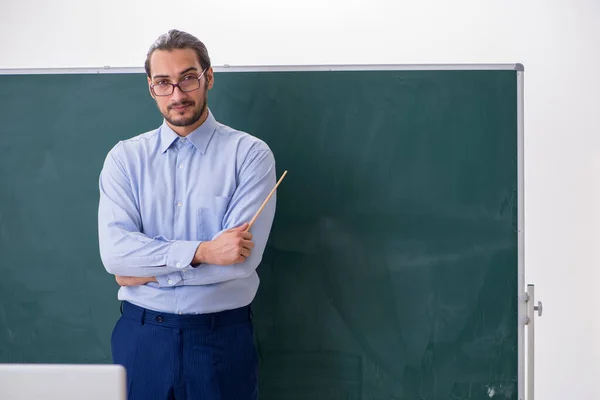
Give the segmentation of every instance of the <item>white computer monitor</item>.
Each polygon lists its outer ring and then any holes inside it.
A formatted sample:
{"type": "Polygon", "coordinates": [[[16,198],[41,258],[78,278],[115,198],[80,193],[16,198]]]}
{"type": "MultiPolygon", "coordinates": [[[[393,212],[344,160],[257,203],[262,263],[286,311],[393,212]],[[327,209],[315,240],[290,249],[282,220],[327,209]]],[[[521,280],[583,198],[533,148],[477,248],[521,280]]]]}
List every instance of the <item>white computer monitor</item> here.
{"type": "Polygon", "coordinates": [[[0,364],[0,399],[23,400],[127,400],[126,389],[126,371],[122,366],[109,364],[94,365],[70,364],[0,364]]]}

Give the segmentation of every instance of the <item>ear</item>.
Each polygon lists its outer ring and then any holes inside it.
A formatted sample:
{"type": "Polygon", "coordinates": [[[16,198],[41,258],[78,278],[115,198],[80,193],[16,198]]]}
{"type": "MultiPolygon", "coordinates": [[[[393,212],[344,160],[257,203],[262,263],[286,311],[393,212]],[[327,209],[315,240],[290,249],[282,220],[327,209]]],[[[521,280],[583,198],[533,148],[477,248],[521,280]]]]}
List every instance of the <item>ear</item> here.
{"type": "Polygon", "coordinates": [[[156,100],[156,98],[152,91],[151,86],[152,81],[151,80],[148,76],[147,80],[148,84],[148,89],[151,97],[156,100]]]}
{"type": "Polygon", "coordinates": [[[212,66],[208,68],[205,74],[206,75],[207,83],[207,88],[208,90],[212,89],[214,82],[214,75],[212,66]]]}

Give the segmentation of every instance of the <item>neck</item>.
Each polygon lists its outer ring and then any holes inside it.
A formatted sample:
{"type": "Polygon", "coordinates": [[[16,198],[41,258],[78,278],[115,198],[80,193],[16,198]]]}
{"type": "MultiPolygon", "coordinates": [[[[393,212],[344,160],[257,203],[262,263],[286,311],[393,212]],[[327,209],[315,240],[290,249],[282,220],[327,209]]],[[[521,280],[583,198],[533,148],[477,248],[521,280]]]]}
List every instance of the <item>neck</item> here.
{"type": "Polygon", "coordinates": [[[195,130],[205,122],[208,117],[208,107],[206,107],[198,120],[193,124],[185,126],[173,126],[170,122],[166,121],[167,125],[178,135],[184,137],[188,135],[195,130]]]}

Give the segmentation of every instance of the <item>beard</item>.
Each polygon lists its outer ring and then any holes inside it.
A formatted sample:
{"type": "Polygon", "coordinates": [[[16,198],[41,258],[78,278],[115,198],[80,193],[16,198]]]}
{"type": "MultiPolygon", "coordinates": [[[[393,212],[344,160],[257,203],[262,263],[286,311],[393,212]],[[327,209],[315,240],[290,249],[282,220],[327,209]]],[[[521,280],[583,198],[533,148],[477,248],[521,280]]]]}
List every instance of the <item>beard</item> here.
{"type": "MultiPolygon", "coordinates": [[[[191,100],[183,100],[179,102],[170,104],[167,107],[167,112],[160,112],[168,122],[174,126],[181,127],[189,126],[194,124],[201,118],[207,107],[207,94],[208,90],[205,84],[204,91],[204,95],[201,103],[196,106],[195,102],[191,100]],[[174,115],[170,112],[172,108],[177,106],[189,106],[193,108],[192,115],[186,117],[182,115],[174,115]]],[[[175,111],[174,114],[182,114],[175,111]]]]}

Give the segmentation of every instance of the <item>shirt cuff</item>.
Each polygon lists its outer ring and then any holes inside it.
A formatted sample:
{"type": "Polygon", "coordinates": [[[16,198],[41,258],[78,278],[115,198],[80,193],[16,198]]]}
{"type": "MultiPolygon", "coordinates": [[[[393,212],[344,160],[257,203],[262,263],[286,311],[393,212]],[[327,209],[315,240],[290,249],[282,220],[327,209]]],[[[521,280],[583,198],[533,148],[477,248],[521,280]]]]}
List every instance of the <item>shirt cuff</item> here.
{"type": "Polygon", "coordinates": [[[172,287],[176,286],[182,282],[183,278],[180,272],[175,272],[168,274],[164,275],[160,275],[155,277],[158,283],[159,288],[160,287],[172,287]]]}
{"type": "Polygon", "coordinates": [[[183,269],[190,266],[192,260],[195,254],[196,250],[201,242],[199,241],[175,241],[172,245],[168,255],[166,265],[172,268],[183,269]]]}

